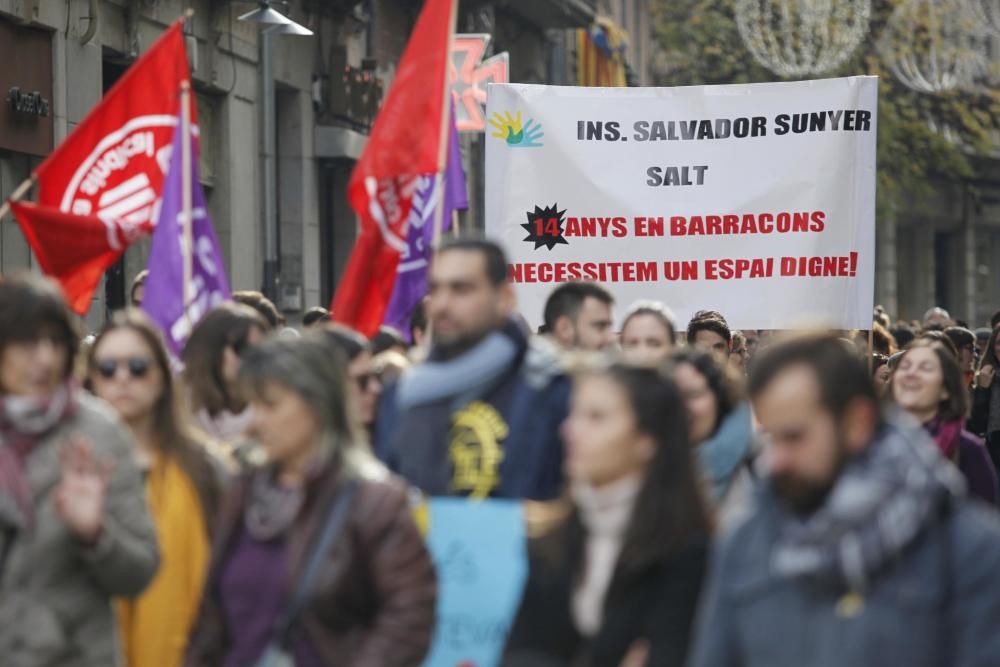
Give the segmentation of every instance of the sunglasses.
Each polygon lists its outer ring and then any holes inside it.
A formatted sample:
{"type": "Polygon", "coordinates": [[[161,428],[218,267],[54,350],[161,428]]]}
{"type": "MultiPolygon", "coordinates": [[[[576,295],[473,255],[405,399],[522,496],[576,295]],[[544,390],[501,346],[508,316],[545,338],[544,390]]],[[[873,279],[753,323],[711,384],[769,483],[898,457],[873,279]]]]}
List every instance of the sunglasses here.
{"type": "Polygon", "coordinates": [[[145,377],[149,371],[151,364],[150,360],[142,357],[132,357],[127,359],[106,359],[98,361],[96,365],[96,369],[101,376],[106,379],[110,379],[116,376],[119,366],[125,364],[131,377],[135,379],[139,379],[145,377]]]}
{"type": "Polygon", "coordinates": [[[368,390],[369,388],[378,378],[377,374],[373,373],[367,373],[365,374],[359,375],[353,378],[357,383],[360,391],[364,392],[368,390]]]}
{"type": "Polygon", "coordinates": [[[249,349],[250,348],[248,337],[245,336],[237,340],[229,343],[229,345],[238,357],[242,358],[249,349]]]}

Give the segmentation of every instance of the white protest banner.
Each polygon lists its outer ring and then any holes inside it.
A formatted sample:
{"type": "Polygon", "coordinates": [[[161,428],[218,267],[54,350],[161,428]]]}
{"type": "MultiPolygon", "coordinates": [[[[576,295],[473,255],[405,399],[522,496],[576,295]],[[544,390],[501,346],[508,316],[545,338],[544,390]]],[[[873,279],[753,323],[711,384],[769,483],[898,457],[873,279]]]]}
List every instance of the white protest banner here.
{"type": "Polygon", "coordinates": [[[515,84],[489,85],[486,163],[486,233],[504,244],[522,312],[532,325],[540,324],[545,298],[558,283],[578,279],[598,281],[613,292],[620,314],[635,300],[656,298],[675,310],[681,327],[699,309],[719,310],[735,329],[788,329],[816,322],[839,328],[870,328],[873,304],[877,77],[854,77],[816,81],[675,88],[581,88],[515,84]]]}

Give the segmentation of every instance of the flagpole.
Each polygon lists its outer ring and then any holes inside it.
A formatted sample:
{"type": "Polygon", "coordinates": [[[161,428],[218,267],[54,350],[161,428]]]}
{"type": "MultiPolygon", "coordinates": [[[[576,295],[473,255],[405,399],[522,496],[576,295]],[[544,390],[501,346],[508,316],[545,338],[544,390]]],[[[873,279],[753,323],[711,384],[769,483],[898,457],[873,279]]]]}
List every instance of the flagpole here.
{"type": "Polygon", "coordinates": [[[25,179],[15,190],[8,199],[4,201],[2,205],[0,205],[0,221],[2,221],[9,211],[11,201],[19,201],[30,189],[34,185],[36,178],[33,173],[29,178],[25,179]]]}
{"type": "Polygon", "coordinates": [[[874,370],[874,322],[870,326],[868,333],[868,360],[869,374],[871,375],[874,370]]]}
{"type": "MultiPolygon", "coordinates": [[[[181,106],[182,162],[182,209],[184,244],[182,249],[183,267],[182,301],[184,310],[184,315],[190,330],[193,324],[189,311],[189,306],[192,296],[191,291],[193,276],[193,233],[192,176],[190,94],[190,79],[185,79],[181,84],[181,106]]],[[[180,18],[183,24],[194,16],[195,9],[188,7],[180,18]]]]}
{"type": "Polygon", "coordinates": [[[181,85],[181,100],[182,172],[182,225],[184,242],[182,246],[183,270],[183,283],[182,287],[184,314],[190,325],[189,304],[191,296],[190,290],[193,272],[193,233],[191,165],[190,102],[190,80],[184,80],[181,85]]]}
{"type": "Polygon", "coordinates": [[[451,0],[448,39],[448,46],[445,59],[443,79],[443,100],[440,127],[439,151],[438,155],[437,170],[440,192],[435,210],[432,249],[436,250],[440,245],[443,228],[444,206],[446,195],[446,185],[444,175],[446,169],[450,135],[451,108],[450,99],[451,92],[448,79],[449,67],[456,25],[457,0],[451,0]]]}

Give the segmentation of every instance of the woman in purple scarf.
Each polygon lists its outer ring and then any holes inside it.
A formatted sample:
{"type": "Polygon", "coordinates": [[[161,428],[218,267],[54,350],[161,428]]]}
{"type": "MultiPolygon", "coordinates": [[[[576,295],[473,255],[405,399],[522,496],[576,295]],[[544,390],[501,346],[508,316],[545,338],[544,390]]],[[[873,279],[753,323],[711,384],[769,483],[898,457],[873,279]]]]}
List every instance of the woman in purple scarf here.
{"type": "Polygon", "coordinates": [[[952,354],[939,346],[919,340],[907,347],[892,378],[892,396],[896,404],[921,422],[935,440],[941,453],[958,467],[966,479],[970,495],[993,505],[997,505],[997,481],[996,472],[982,440],[963,429],[969,410],[969,393],[966,389],[958,363],[952,354]]]}

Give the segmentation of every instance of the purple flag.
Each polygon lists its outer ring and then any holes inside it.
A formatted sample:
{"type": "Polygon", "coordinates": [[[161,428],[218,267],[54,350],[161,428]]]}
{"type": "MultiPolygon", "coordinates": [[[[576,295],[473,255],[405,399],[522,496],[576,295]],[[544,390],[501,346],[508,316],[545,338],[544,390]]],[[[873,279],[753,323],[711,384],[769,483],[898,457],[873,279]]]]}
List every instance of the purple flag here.
{"type": "Polygon", "coordinates": [[[413,310],[426,294],[428,266],[433,247],[435,209],[442,190],[441,183],[443,179],[444,191],[442,234],[451,228],[453,211],[468,208],[467,186],[462,164],[453,106],[451,116],[448,157],[442,180],[436,174],[426,174],[419,179],[408,222],[407,249],[400,258],[395,285],[383,322],[399,331],[410,342],[409,320],[413,310]]]}
{"type": "Polygon", "coordinates": [[[149,276],[146,282],[142,308],[159,326],[169,349],[175,358],[179,357],[194,325],[212,308],[230,298],[231,293],[199,178],[197,154],[194,141],[191,137],[192,237],[193,243],[191,283],[189,287],[188,311],[185,316],[183,295],[184,266],[183,253],[184,236],[183,227],[182,130],[179,122],[174,133],[170,163],[162,191],[162,200],[152,240],[148,264],[149,276]]]}

